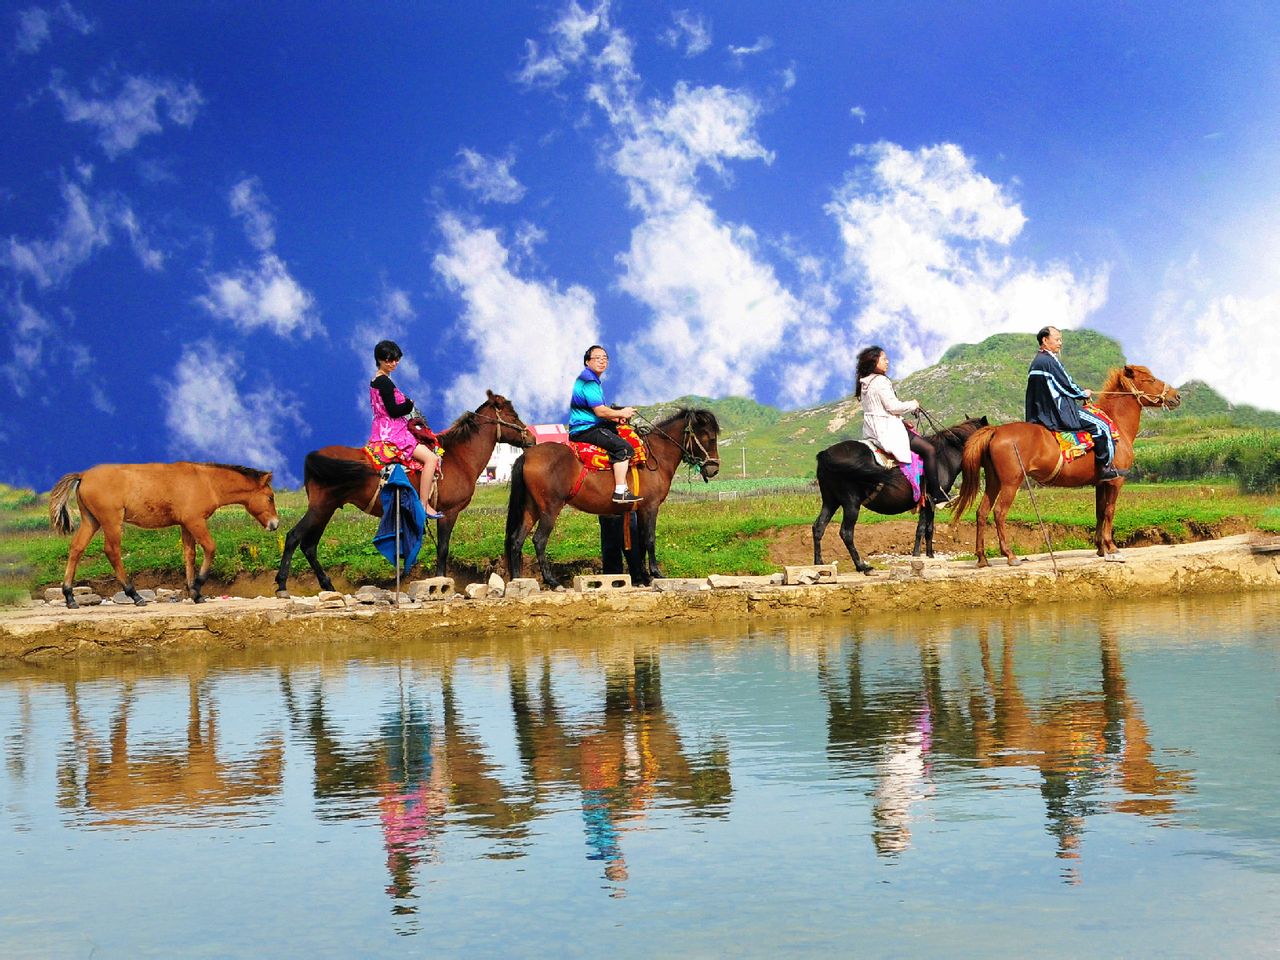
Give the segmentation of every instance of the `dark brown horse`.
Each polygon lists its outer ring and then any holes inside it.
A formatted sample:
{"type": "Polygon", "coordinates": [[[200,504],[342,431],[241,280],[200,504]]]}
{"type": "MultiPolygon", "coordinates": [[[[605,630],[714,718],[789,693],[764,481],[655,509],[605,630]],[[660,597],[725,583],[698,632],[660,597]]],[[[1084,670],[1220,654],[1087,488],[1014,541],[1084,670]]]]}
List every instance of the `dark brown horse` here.
{"type": "Polygon", "coordinates": [[[76,494],[82,521],[71,543],[61,589],[68,607],[78,607],[71,588],[79,559],[99,528],[103,531],[105,553],[124,592],[138,605],[145,603],[124,571],[120,549],[123,523],[149,529],[180,525],[188,590],[196,603],[204,601],[200,593],[217,550],[206,520],[221,506],[240,503],[267,530],[275,530],[279,524],[269,472],[227,464],[181,462],[144,464],[107,464],[63,476],[50,493],[49,512],[51,526],[60,533],[71,533],[70,496],[76,494]],[[198,543],[204,554],[198,577],[194,572],[195,547],[198,543]]]}
{"type": "MultiPolygon", "coordinates": [[[[821,451],[817,456],[817,479],[823,505],[812,527],[815,564],[822,564],[822,537],[836,510],[843,509],[840,535],[858,571],[869,574],[873,567],[861,560],[854,542],[854,530],[862,505],[884,515],[904,513],[914,508],[914,493],[909,482],[898,467],[887,468],[880,466],[865,443],[848,439],[821,451]]],[[[968,419],[925,438],[935,447],[941,488],[947,491],[959,474],[966,441],[979,429],[987,426],[987,417],[968,419]]],[[[920,506],[913,555],[918,556],[924,543],[928,557],[933,557],[934,506],[927,497],[920,506]]]]}
{"type": "MultiPolygon", "coordinates": [[[[566,504],[595,515],[624,515],[630,507],[612,503],[613,477],[610,470],[589,472],[577,493],[570,495],[581,474],[582,465],[568,445],[546,443],[525,452],[513,466],[506,532],[506,552],[509,578],[520,576],[524,541],[535,524],[534,543],[542,579],[549,588],[558,585],[545,556],[546,545],[557,518],[566,504]]],[[[644,583],[662,575],[656,563],[656,522],[658,511],[668,494],[674,473],[682,462],[696,468],[707,482],[719,472],[717,419],[709,410],[684,408],[653,426],[644,438],[649,450],[649,461],[640,472],[640,494],[644,499],[636,506],[639,533],[649,566],[639,574],[644,583]]]]}
{"type": "MultiPolygon", "coordinates": [[[[300,547],[315,574],[322,590],[333,590],[332,583],[319,562],[316,551],[321,537],[334,512],[349,503],[375,518],[382,515],[378,472],[371,467],[361,447],[330,446],[308,453],[304,467],[304,483],[308,496],[308,510],[287,536],[276,580],[278,597],[288,597],[287,580],[294,551],[300,547]]],[[[523,448],[532,445],[533,437],[508,399],[489,390],[486,401],[473,411],[464,414],[438,438],[445,451],[443,476],[438,480],[436,509],[445,516],[437,521],[436,575],[445,575],[451,534],[459,514],[470,504],[479,478],[499,441],[523,448]]]]}
{"type": "MultiPolygon", "coordinates": [[[[1118,549],[1113,538],[1114,514],[1123,479],[1098,483],[1095,457],[1088,455],[1064,464],[1055,434],[1035,423],[1016,422],[977,431],[967,443],[963,460],[963,483],[953,510],[953,527],[978,495],[979,471],[985,471],[986,483],[976,516],[976,549],[978,567],[988,566],[985,550],[985,524],[993,505],[999,548],[1011,566],[1020,563],[1009,547],[1005,531],[1005,519],[1025,475],[1047,486],[1072,487],[1095,485],[1097,555],[1118,560],[1118,549]]],[[[1143,408],[1175,409],[1182,401],[1178,392],[1156,377],[1144,366],[1128,365],[1111,371],[1101,391],[1096,394],[1097,404],[1115,424],[1120,435],[1116,438],[1114,464],[1118,470],[1127,470],[1134,462],[1133,441],[1138,431],[1143,408]]]]}

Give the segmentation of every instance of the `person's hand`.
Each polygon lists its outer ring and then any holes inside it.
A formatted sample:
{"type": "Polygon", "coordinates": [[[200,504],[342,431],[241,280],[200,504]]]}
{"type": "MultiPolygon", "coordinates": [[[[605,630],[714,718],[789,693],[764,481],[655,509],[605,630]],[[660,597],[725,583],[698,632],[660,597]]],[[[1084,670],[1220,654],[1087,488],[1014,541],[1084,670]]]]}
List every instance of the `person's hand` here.
{"type": "Polygon", "coordinates": [[[628,406],[617,410],[618,418],[623,421],[629,420],[636,415],[636,411],[634,407],[628,406]]]}
{"type": "Polygon", "coordinates": [[[1091,389],[1083,389],[1084,398],[1087,400],[1091,399],[1093,395],[1091,389]]]}

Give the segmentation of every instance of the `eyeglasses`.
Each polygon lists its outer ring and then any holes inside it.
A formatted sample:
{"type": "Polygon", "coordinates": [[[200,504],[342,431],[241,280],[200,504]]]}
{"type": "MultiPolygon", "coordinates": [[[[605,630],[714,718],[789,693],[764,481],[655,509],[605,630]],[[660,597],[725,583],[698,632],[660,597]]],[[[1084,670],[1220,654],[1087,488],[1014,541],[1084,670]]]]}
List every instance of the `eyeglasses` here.
{"type": "Polygon", "coordinates": [[[590,361],[602,360],[607,361],[610,359],[607,355],[595,355],[590,358],[590,361]]]}

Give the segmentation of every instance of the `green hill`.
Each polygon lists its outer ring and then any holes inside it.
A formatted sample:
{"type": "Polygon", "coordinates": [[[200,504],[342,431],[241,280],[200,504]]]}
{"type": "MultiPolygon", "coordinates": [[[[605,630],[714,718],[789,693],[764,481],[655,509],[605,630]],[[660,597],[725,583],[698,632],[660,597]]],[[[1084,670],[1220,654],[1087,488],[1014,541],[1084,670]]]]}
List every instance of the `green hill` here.
{"type": "MultiPolygon", "coordinates": [[[[719,400],[690,396],[643,410],[652,419],[679,405],[710,408],[721,421],[721,453],[725,476],[739,476],[744,462],[748,477],[812,476],[816,452],[840,440],[861,435],[861,404],[850,394],[836,401],[788,412],[738,396],[719,400]]],[[[947,351],[938,363],[894,382],[899,397],[917,399],[938,424],[948,424],[972,416],[988,416],[993,423],[1022,419],[1026,372],[1036,348],[1034,338],[1024,334],[996,334],[977,344],[958,344],[947,351]]],[[[1184,402],[1178,410],[1144,417],[1142,436],[1181,437],[1221,436],[1252,428],[1280,429],[1280,413],[1230,403],[1205,383],[1193,380],[1180,388],[1184,402]]],[[[1074,378],[1083,386],[1097,389],[1111,369],[1127,362],[1118,341],[1088,329],[1065,332],[1064,359],[1074,378]]],[[[847,373],[851,388],[853,371],[847,373]]]]}

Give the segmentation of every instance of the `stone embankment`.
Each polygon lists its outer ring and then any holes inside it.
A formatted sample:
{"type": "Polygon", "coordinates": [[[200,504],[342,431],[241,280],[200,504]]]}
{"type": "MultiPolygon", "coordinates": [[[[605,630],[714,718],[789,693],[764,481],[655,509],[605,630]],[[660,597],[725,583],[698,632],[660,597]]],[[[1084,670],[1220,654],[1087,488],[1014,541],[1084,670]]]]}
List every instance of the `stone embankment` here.
{"type": "Polygon", "coordinates": [[[1007,607],[1068,601],[1079,603],[1205,593],[1228,593],[1280,587],[1280,541],[1245,535],[1213,541],[1128,550],[1122,563],[1104,562],[1089,550],[1030,557],[1020,566],[977,569],[974,562],[898,558],[871,575],[837,574],[834,567],[792,567],[767,577],[712,576],[704,580],[659,580],[654,588],[632,588],[626,577],[577,577],[573,591],[547,592],[528,579],[470,586],[465,596],[455,593],[447,578],[417,582],[398,598],[373,586],[353,593],[298,598],[212,599],[200,605],[159,600],[141,607],[109,601],[68,610],[56,590],[53,601],[0,612],[0,661],[130,654],[209,647],[233,648],[402,637],[449,639],[491,633],[511,634],[608,622],[610,629],[659,626],[665,623],[747,621],[803,617],[1007,607]]]}

